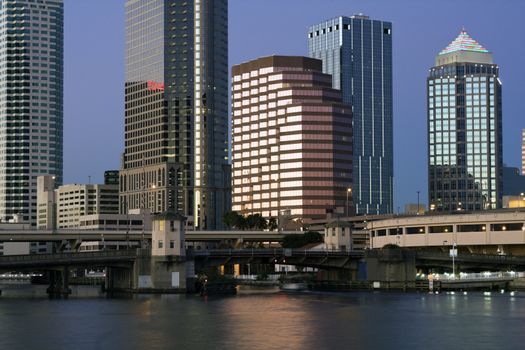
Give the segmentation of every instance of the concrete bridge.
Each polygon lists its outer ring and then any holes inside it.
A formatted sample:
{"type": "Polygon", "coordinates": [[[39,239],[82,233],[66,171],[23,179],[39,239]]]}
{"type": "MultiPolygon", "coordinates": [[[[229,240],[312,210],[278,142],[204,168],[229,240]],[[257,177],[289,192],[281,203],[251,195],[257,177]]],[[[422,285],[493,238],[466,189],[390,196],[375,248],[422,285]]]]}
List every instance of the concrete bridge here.
{"type": "MultiPolygon", "coordinates": [[[[0,271],[48,271],[50,275],[50,285],[48,292],[52,295],[67,295],[69,291],[68,275],[71,268],[106,268],[106,288],[110,291],[149,292],[172,292],[185,291],[187,286],[191,286],[193,275],[202,268],[236,264],[262,264],[266,265],[283,264],[316,268],[328,272],[335,278],[343,278],[356,281],[358,270],[366,271],[366,279],[370,281],[398,281],[414,283],[416,271],[424,269],[451,269],[451,259],[447,254],[394,248],[370,251],[334,251],[283,249],[231,249],[196,251],[188,250],[185,256],[153,256],[151,249],[117,250],[12,256],[0,256],[0,271]],[[184,283],[178,282],[179,277],[184,278],[184,283]]],[[[455,260],[457,271],[480,271],[484,270],[499,271],[525,271],[525,257],[517,256],[470,254],[459,254],[455,260]]]]}
{"type": "MultiPolygon", "coordinates": [[[[150,240],[152,235],[151,231],[124,231],[102,230],[63,229],[51,230],[25,229],[14,229],[4,230],[0,229],[0,242],[48,242],[75,241],[138,241],[146,239],[150,240]]],[[[216,241],[233,240],[243,242],[281,242],[286,235],[303,234],[303,231],[225,231],[188,231],[185,233],[186,241],[193,242],[199,242],[204,241],[209,242],[216,241]]]]}
{"type": "Polygon", "coordinates": [[[357,270],[357,264],[364,256],[364,251],[328,251],[316,250],[284,249],[231,249],[196,251],[190,251],[187,257],[192,257],[196,262],[200,262],[205,266],[214,266],[236,264],[282,264],[323,269],[338,269],[357,270]]]}
{"type": "MultiPolygon", "coordinates": [[[[326,269],[354,269],[355,265],[365,254],[361,251],[317,251],[282,249],[226,249],[222,250],[188,251],[185,261],[203,262],[205,266],[216,266],[232,264],[258,263],[263,264],[285,264],[326,269]]],[[[0,270],[6,271],[13,270],[29,270],[34,271],[51,268],[74,267],[106,267],[131,268],[134,263],[141,258],[149,255],[149,249],[130,249],[128,250],[113,250],[89,252],[75,252],[47,254],[0,256],[0,270]]]]}
{"type": "Polygon", "coordinates": [[[171,256],[159,257],[151,256],[151,249],[130,249],[128,250],[113,250],[90,252],[76,252],[11,256],[0,256],[0,271],[46,271],[50,273],[50,286],[47,291],[51,295],[65,296],[69,294],[69,271],[74,268],[106,268],[106,287],[108,291],[151,292],[173,292],[174,288],[169,288],[169,283],[166,271],[184,274],[191,278],[195,275],[196,270],[207,266],[217,267],[222,265],[237,264],[286,264],[309,267],[313,267],[325,270],[350,271],[357,272],[358,264],[364,255],[362,251],[317,251],[282,249],[234,249],[199,251],[189,250],[187,256],[171,256]],[[166,285],[161,288],[151,288],[152,280],[162,280],[156,285],[166,285]]]}
{"type": "Polygon", "coordinates": [[[32,271],[51,268],[74,267],[129,267],[136,259],[138,255],[136,249],[131,250],[115,250],[88,252],[84,252],[80,253],[76,252],[66,253],[44,254],[22,255],[0,256],[0,270],[6,271],[13,270],[30,270],[32,271]]]}

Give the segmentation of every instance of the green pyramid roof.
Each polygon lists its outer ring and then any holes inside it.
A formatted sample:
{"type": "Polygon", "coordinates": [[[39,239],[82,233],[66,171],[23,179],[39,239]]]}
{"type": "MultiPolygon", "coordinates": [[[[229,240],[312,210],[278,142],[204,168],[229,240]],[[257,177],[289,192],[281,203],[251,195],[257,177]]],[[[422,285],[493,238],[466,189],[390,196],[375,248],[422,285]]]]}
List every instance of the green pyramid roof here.
{"type": "Polygon", "coordinates": [[[454,41],[453,41],[443,50],[438,54],[443,55],[454,52],[461,51],[466,51],[484,53],[489,53],[489,51],[482,46],[475,40],[463,29],[454,41]]]}

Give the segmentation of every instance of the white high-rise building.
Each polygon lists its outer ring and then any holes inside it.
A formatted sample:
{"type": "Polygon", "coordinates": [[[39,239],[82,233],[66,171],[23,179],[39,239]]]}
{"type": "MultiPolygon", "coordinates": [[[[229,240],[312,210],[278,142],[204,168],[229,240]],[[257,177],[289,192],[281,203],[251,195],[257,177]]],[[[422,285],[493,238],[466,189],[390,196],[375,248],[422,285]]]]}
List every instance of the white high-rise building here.
{"type": "Polygon", "coordinates": [[[63,161],[63,21],[64,15],[63,0],[0,0],[0,220],[7,221],[17,217],[19,221],[36,225],[37,177],[41,175],[53,175],[59,185],[62,181],[63,161]]]}

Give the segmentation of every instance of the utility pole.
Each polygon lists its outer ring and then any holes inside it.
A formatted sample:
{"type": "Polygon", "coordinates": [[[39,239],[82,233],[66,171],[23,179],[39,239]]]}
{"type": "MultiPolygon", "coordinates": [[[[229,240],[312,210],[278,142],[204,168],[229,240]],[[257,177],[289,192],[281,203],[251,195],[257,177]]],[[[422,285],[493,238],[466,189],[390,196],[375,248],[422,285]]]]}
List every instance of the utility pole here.
{"type": "Polygon", "coordinates": [[[417,194],[417,214],[415,215],[419,215],[420,213],[420,192],[418,189],[417,194]]]}
{"type": "Polygon", "coordinates": [[[350,187],[348,187],[346,193],[346,216],[348,219],[349,215],[349,194],[353,193],[352,192],[352,188],[350,187]]]}

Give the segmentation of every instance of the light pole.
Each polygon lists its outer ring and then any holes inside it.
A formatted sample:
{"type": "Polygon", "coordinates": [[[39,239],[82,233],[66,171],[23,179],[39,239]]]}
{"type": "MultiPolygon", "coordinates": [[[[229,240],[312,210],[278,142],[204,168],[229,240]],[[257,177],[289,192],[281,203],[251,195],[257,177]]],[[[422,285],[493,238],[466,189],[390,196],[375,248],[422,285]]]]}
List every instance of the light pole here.
{"type": "Polygon", "coordinates": [[[417,211],[416,215],[419,215],[420,211],[420,192],[418,189],[417,194],[417,211]]]}
{"type": "Polygon", "coordinates": [[[350,187],[348,187],[346,193],[346,216],[348,219],[349,215],[349,194],[353,193],[352,192],[352,188],[350,187]]]}
{"type": "Polygon", "coordinates": [[[451,250],[450,254],[452,258],[452,269],[453,279],[455,279],[455,258],[457,254],[457,252],[456,243],[454,242],[452,246],[452,250],[451,250]]]}

